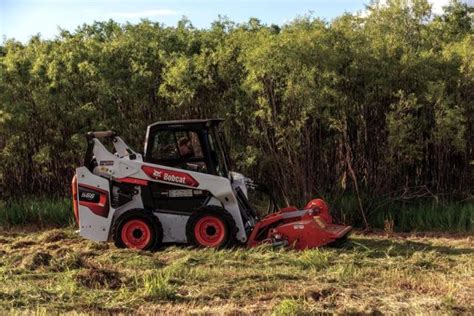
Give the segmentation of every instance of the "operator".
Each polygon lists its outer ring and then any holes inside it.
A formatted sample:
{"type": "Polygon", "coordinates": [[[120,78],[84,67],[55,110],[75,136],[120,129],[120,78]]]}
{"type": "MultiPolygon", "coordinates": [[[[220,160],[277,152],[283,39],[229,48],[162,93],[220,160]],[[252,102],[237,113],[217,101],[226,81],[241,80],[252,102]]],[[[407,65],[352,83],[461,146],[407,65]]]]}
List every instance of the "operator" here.
{"type": "Polygon", "coordinates": [[[188,137],[183,137],[178,140],[178,146],[179,154],[181,157],[182,158],[189,158],[193,156],[194,155],[194,151],[190,140],[188,137]]]}
{"type": "MultiPolygon", "coordinates": [[[[179,155],[180,155],[182,159],[188,159],[194,157],[194,148],[193,148],[191,140],[187,137],[181,137],[178,141],[178,147],[179,155]]],[[[179,166],[179,168],[190,170],[192,171],[205,172],[206,168],[206,167],[204,162],[196,162],[192,163],[186,162],[179,166]]]]}

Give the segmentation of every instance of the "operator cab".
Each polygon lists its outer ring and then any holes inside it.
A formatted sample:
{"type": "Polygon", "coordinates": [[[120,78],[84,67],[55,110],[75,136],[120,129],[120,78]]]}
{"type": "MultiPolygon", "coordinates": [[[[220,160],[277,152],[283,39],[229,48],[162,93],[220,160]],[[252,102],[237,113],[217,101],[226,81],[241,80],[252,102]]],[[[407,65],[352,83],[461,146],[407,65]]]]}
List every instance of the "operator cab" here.
{"type": "MultiPolygon", "coordinates": [[[[228,178],[230,180],[245,223],[251,223],[246,228],[249,232],[257,215],[247,199],[247,190],[245,177],[238,173],[230,171],[230,160],[226,150],[224,140],[218,129],[222,119],[198,119],[194,120],[165,121],[148,125],[146,137],[143,161],[150,163],[228,178]]],[[[208,203],[210,197],[208,193],[204,191],[198,197],[194,189],[192,197],[175,196],[176,187],[166,184],[150,183],[155,208],[174,211],[194,210],[208,203]]]]}
{"type": "Polygon", "coordinates": [[[224,120],[220,119],[198,119],[196,120],[184,120],[159,122],[149,125],[147,129],[145,145],[143,158],[145,162],[220,176],[229,178],[229,161],[222,138],[218,131],[219,124],[224,120]]]}

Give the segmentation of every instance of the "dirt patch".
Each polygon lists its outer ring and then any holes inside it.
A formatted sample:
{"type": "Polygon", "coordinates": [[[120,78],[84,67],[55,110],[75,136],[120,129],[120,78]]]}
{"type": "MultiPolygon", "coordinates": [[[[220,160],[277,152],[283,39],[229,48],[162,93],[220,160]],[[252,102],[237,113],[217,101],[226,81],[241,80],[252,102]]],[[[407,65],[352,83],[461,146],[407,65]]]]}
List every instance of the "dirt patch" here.
{"type": "Polygon", "coordinates": [[[33,241],[28,241],[28,240],[26,241],[20,241],[16,242],[11,245],[11,249],[16,249],[25,248],[29,246],[37,244],[33,241]]]}
{"type": "Polygon", "coordinates": [[[306,293],[306,297],[313,299],[315,301],[321,301],[330,296],[337,291],[333,288],[323,288],[325,289],[309,291],[306,293]]]}
{"type": "Polygon", "coordinates": [[[23,265],[28,269],[32,270],[36,270],[37,268],[42,267],[49,266],[52,258],[52,255],[46,252],[38,252],[30,256],[25,258],[24,262],[23,260],[23,265]]]}
{"type": "Polygon", "coordinates": [[[47,246],[47,249],[50,250],[55,250],[60,249],[60,246],[56,244],[54,244],[47,246]]]}
{"type": "Polygon", "coordinates": [[[119,288],[122,284],[119,272],[103,268],[91,267],[80,272],[76,276],[76,281],[80,284],[86,287],[95,289],[106,288],[114,289],[119,288]]]}
{"type": "Polygon", "coordinates": [[[53,230],[53,231],[48,232],[43,239],[43,241],[49,243],[58,241],[63,240],[68,238],[67,234],[65,232],[57,230],[53,230]]]}

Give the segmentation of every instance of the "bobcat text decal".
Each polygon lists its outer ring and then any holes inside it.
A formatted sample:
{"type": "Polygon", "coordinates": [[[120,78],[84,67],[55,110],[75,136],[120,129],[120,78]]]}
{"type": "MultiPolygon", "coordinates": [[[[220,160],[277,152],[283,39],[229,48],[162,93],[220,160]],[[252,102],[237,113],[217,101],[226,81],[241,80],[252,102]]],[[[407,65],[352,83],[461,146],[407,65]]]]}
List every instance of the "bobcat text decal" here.
{"type": "Polygon", "coordinates": [[[157,180],[163,181],[195,187],[199,186],[199,183],[190,175],[186,173],[177,171],[164,169],[155,167],[146,166],[142,166],[142,170],[151,178],[157,180]]]}

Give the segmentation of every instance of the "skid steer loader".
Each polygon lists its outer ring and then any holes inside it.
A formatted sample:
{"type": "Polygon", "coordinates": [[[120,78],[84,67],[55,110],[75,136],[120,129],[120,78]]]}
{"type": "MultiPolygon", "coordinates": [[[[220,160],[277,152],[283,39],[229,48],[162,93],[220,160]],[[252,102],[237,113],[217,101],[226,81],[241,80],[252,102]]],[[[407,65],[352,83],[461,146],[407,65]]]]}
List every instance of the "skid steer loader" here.
{"type": "Polygon", "coordinates": [[[185,243],[200,247],[228,247],[238,243],[251,247],[264,243],[287,246],[299,249],[312,248],[334,243],[348,234],[352,227],[333,224],[326,203],[320,199],[311,200],[303,209],[288,206],[260,219],[248,199],[249,180],[241,174],[229,171],[230,161],[225,148],[222,136],[218,130],[221,119],[205,119],[159,122],[148,125],[143,156],[133,150],[114,131],[87,132],[87,149],[83,166],[77,168],[72,181],[72,191],[75,218],[79,226],[79,235],[97,241],[114,241],[116,246],[146,250],[153,250],[167,243],[185,243]],[[110,139],[114,149],[109,151],[100,139],[110,139]]]}

